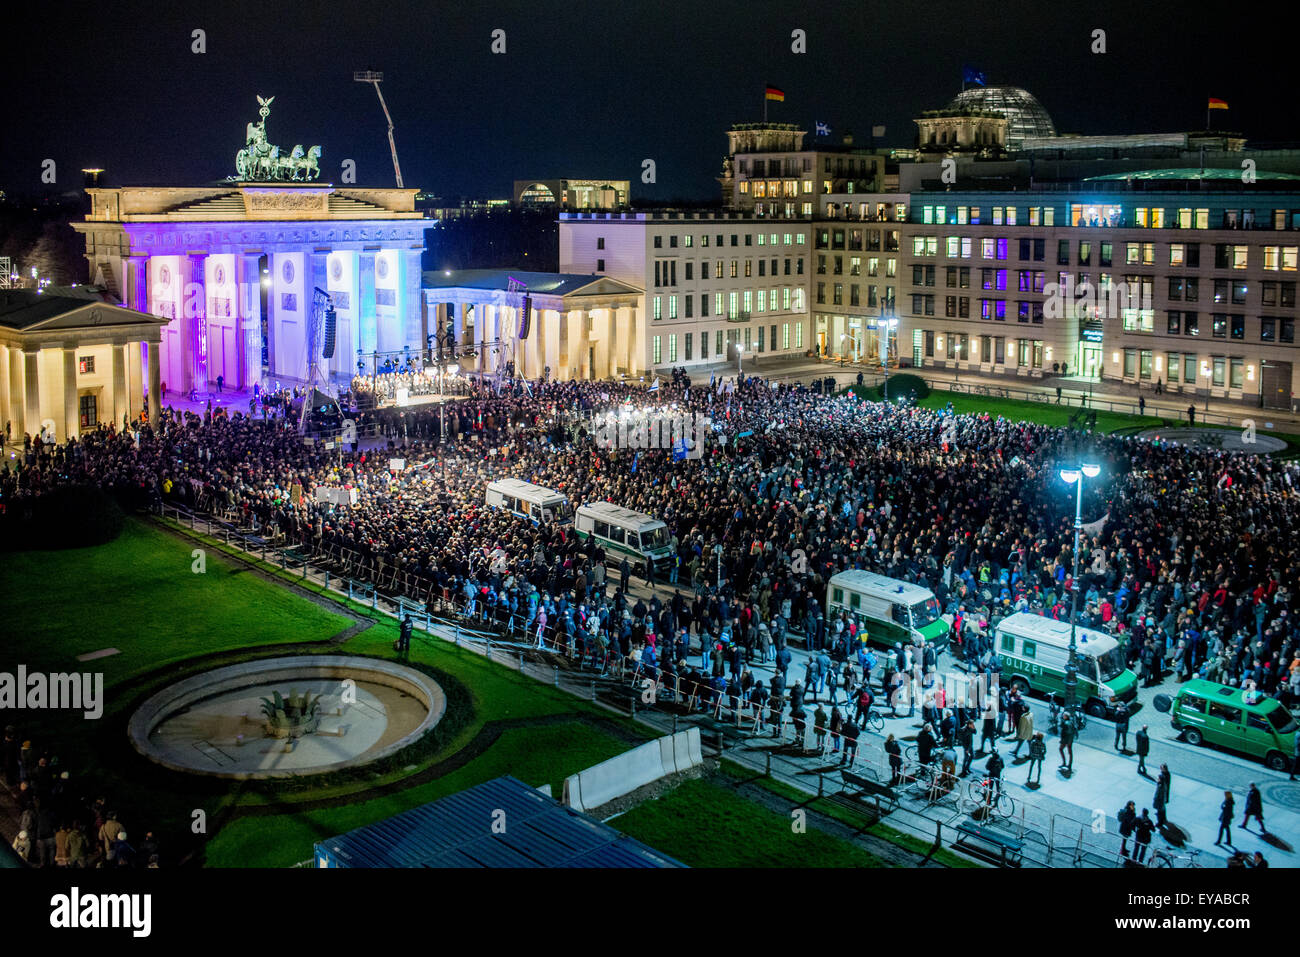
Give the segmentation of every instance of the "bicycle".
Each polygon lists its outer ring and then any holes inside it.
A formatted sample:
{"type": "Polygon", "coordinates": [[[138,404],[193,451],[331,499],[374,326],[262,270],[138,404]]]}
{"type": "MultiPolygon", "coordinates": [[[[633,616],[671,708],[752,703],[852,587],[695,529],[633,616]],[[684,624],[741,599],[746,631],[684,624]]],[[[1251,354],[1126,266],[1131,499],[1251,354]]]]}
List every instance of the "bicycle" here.
{"type": "Polygon", "coordinates": [[[1202,852],[1198,849],[1190,848],[1185,856],[1171,853],[1172,849],[1152,852],[1148,867],[1167,868],[1177,867],[1194,868],[1200,869],[1204,867],[1197,859],[1202,852]],[[1184,861],[1187,863],[1176,863],[1184,861]]]}
{"type": "Polygon", "coordinates": [[[970,814],[983,810],[987,813],[994,812],[1005,818],[1012,818],[1015,814],[1015,802],[1002,786],[993,788],[992,779],[987,778],[977,781],[972,781],[968,786],[968,799],[970,814]]]}
{"type": "Polygon", "coordinates": [[[884,719],[876,711],[872,710],[865,718],[863,724],[865,729],[878,734],[882,732],[884,728],[884,719]]]}
{"type": "Polygon", "coordinates": [[[940,767],[923,766],[918,769],[917,778],[924,784],[926,804],[930,806],[946,803],[952,804],[954,808],[960,810],[962,801],[955,768],[951,774],[940,767]]]}

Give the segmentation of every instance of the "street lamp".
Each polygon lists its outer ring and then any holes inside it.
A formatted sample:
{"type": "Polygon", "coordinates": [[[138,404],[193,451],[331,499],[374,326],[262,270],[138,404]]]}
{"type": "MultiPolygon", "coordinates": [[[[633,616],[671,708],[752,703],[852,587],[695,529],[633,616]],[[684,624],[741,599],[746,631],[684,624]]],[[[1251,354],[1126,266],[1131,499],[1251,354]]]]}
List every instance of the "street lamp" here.
{"type": "Polygon", "coordinates": [[[1205,410],[1208,414],[1209,408],[1209,402],[1212,385],[1211,372],[1210,363],[1203,361],[1201,365],[1201,370],[1206,379],[1207,383],[1205,394],[1205,410]]]}
{"type": "MultiPolygon", "coordinates": [[[[439,447],[443,478],[445,479],[445,456],[441,452],[444,441],[445,425],[445,391],[444,384],[445,380],[444,369],[440,367],[439,374],[439,389],[440,393],[439,414],[440,422],[439,447]]],[[[455,363],[445,366],[445,372],[452,375],[458,374],[459,366],[455,363]]]]}
{"type": "Polygon", "coordinates": [[[736,342],[736,346],[738,375],[738,386],[739,384],[739,380],[742,374],[742,368],[741,366],[744,348],[740,342],[736,342]]]}
{"type": "Polygon", "coordinates": [[[1064,707],[1067,712],[1077,711],[1077,699],[1078,669],[1076,660],[1077,610],[1079,591],[1079,546],[1082,527],[1082,500],[1083,478],[1096,478],[1102,469],[1097,464],[1082,464],[1074,467],[1062,468],[1059,474],[1063,481],[1076,486],[1076,510],[1074,527],[1073,569],[1071,583],[1072,599],[1071,603],[1070,636],[1064,682],[1066,697],[1064,707]]]}
{"type": "Polygon", "coordinates": [[[880,319],[879,325],[883,331],[881,351],[882,364],[884,372],[883,397],[885,402],[888,403],[888,382],[889,366],[888,362],[890,333],[892,329],[897,328],[898,320],[895,316],[880,319]]]}

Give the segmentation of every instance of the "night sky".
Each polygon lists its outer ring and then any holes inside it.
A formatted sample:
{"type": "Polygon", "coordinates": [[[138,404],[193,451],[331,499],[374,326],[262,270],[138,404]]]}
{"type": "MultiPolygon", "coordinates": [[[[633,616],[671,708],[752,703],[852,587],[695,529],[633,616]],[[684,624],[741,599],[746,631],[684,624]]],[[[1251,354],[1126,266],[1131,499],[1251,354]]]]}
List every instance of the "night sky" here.
{"type": "Polygon", "coordinates": [[[1103,2],[1062,6],[1037,0],[996,3],[704,0],[690,3],[500,2],[227,3],[131,2],[73,6],[57,1],[7,13],[0,48],[8,117],[0,151],[0,187],[15,195],[40,190],[41,160],[56,160],[61,190],[80,188],[82,167],[106,167],[105,184],[200,185],[232,174],[247,122],[258,120],[255,93],[274,97],[267,138],[287,151],[296,143],[323,145],[322,180],[337,180],[340,160],[355,159],[359,185],[394,185],[382,113],[372,87],[351,81],[353,69],[382,70],[405,183],[445,196],[507,196],[516,177],[585,176],[631,179],[634,199],[715,198],[728,125],[761,119],[763,86],[769,82],[786,90],[786,102],[770,104],[769,119],[811,125],[820,120],[864,146],[872,124],[886,126],[885,145],[911,146],[918,112],[941,106],[960,89],[963,62],[982,68],[990,82],[1023,86],[1038,97],[1063,133],[1169,132],[1203,127],[1207,95],[1227,100],[1232,110],[1214,114],[1215,127],[1240,130],[1258,142],[1293,139],[1297,109],[1289,34],[1265,8],[1219,6],[1213,20],[1195,5],[1103,2]],[[1094,28],[1107,30],[1107,54],[1089,52],[1094,28]],[[657,184],[640,183],[641,161],[656,159],[657,184]],[[490,53],[491,31],[506,30],[507,54],[490,53]],[[806,30],[808,54],[792,54],[790,33],[806,30]],[[207,53],[191,53],[191,30],[206,30],[207,53]]]}

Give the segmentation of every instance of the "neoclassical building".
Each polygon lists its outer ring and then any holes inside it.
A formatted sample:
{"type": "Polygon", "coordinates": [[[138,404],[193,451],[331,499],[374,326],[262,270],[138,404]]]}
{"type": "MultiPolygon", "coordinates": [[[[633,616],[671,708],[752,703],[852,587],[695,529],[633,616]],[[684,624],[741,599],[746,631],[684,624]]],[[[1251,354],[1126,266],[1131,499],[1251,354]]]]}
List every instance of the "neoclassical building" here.
{"type": "Polygon", "coordinates": [[[450,327],[459,351],[474,352],[474,358],[461,360],[462,370],[493,374],[505,361],[514,361],[517,372],[529,378],[540,378],[548,368],[551,379],[595,379],[645,375],[647,368],[644,346],[645,322],[641,307],[643,289],[610,277],[588,274],[531,272],[516,270],[471,269],[426,272],[423,283],[429,326],[444,332],[450,327]],[[531,315],[526,337],[522,337],[523,288],[527,290],[531,315]],[[524,287],[512,293],[510,279],[524,287]]]}
{"type": "Polygon", "coordinates": [[[165,321],[111,302],[101,290],[85,287],[0,290],[0,424],[9,423],[13,440],[20,441],[25,433],[44,433],[61,443],[102,421],[114,421],[120,429],[124,417],[136,418],[144,408],[146,385],[151,418],[157,417],[160,373],[158,346],[165,321]]]}
{"type": "Polygon", "coordinates": [[[91,282],[104,287],[126,306],[167,320],[158,344],[160,377],[168,392],[207,391],[221,376],[224,387],[246,389],[263,380],[301,381],[309,378],[307,347],[315,289],[327,291],[338,314],[334,355],[320,363],[319,372],[343,380],[356,372],[358,360],[422,347],[429,332],[421,305],[421,256],[427,222],[413,206],[417,189],[335,187],[329,184],[281,182],[182,188],[129,187],[88,189],[92,208],[87,220],[72,225],[84,235],[91,282]]]}

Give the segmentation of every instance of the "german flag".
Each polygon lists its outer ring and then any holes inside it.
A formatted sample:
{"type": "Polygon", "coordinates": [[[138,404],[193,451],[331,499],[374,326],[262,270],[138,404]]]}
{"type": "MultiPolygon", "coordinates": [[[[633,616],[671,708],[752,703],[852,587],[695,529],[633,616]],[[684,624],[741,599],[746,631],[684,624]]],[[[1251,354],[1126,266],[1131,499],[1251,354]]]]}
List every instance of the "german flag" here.
{"type": "Polygon", "coordinates": [[[1215,98],[1209,98],[1207,106],[1207,109],[1222,109],[1224,110],[1229,109],[1229,105],[1223,100],[1215,98]]]}
{"type": "Polygon", "coordinates": [[[771,85],[767,85],[765,95],[765,100],[772,100],[780,102],[784,101],[785,95],[783,91],[771,85]]]}

